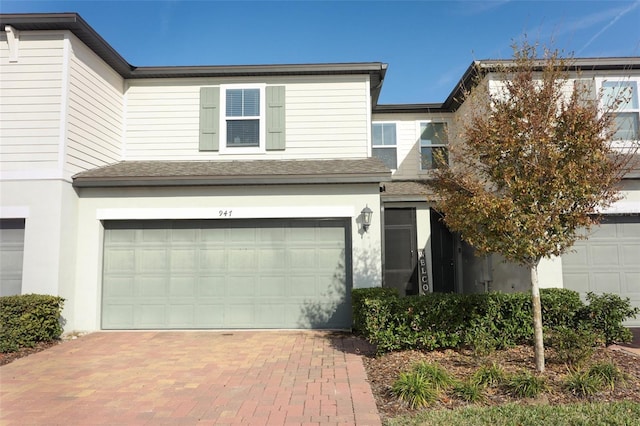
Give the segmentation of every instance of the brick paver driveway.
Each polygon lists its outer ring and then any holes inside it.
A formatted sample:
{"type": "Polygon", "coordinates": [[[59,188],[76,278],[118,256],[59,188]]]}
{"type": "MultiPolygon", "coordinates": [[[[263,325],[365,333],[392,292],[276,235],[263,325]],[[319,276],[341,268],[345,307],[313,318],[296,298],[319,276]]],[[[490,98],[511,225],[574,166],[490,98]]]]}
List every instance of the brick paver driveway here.
{"type": "Polygon", "coordinates": [[[339,424],[380,425],[380,420],[358,350],[363,344],[352,336],[325,332],[301,331],[264,331],[200,332],[98,332],[68,342],[0,367],[0,424],[196,424],[249,424],[253,425],[306,424],[339,424]]]}

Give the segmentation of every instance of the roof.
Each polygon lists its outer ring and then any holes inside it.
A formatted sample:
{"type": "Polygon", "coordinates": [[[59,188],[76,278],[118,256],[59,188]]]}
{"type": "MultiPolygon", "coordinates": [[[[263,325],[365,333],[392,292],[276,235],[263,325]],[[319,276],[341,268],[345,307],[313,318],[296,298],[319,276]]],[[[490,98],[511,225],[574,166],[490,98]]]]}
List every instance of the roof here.
{"type": "MultiPolygon", "coordinates": [[[[373,113],[411,113],[455,112],[462,103],[465,91],[472,87],[479,76],[494,71],[500,67],[513,63],[512,59],[487,59],[472,62],[447,98],[443,103],[411,104],[388,104],[374,105],[373,113]]],[[[619,71],[640,70],[640,57],[600,57],[598,58],[575,58],[570,60],[568,71],[619,71]]],[[[542,69],[543,62],[541,60],[538,68],[542,69]]]]}
{"type": "Polygon", "coordinates": [[[384,183],[381,187],[381,197],[385,202],[398,201],[433,201],[435,198],[435,194],[433,190],[429,185],[427,180],[392,180],[394,181],[384,183]]]}
{"type": "Polygon", "coordinates": [[[125,79],[144,78],[172,78],[207,77],[304,75],[355,75],[360,74],[369,75],[371,83],[371,93],[374,105],[378,99],[387,68],[387,64],[378,62],[331,63],[313,64],[276,64],[254,65],[222,65],[200,66],[153,66],[137,67],[130,64],[112,47],[77,13],[44,13],[40,14],[0,14],[0,28],[4,28],[7,24],[20,31],[69,30],[98,55],[102,59],[125,79]]]}
{"type": "Polygon", "coordinates": [[[167,186],[194,185],[246,185],[291,184],[354,183],[377,183],[391,180],[391,172],[381,161],[375,158],[328,160],[272,160],[226,161],[125,161],[79,173],[73,176],[73,186],[78,187],[167,186]]]}

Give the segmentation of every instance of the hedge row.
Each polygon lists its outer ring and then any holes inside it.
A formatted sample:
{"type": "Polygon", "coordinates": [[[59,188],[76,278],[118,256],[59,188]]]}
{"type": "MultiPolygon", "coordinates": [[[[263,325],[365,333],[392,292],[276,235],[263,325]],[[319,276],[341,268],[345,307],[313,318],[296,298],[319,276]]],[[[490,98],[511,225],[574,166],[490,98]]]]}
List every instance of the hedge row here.
{"type": "MultiPolygon", "coordinates": [[[[428,350],[490,344],[497,349],[530,342],[534,339],[531,308],[531,297],[529,293],[444,294],[436,293],[418,296],[401,297],[392,289],[384,288],[354,289],[352,298],[353,314],[353,329],[378,347],[381,352],[409,349],[428,350]]],[[[618,296],[609,294],[598,296],[590,293],[588,297],[589,305],[584,305],[577,292],[564,289],[541,289],[543,325],[548,329],[554,329],[559,327],[588,328],[598,334],[606,343],[631,341],[631,332],[621,325],[624,320],[639,314],[640,310],[631,308],[628,299],[624,300],[618,296]]]]}
{"type": "Polygon", "coordinates": [[[25,347],[33,347],[40,342],[50,341],[60,338],[63,330],[60,321],[64,298],[46,295],[28,294],[24,295],[0,297],[0,352],[13,352],[25,347]]]}

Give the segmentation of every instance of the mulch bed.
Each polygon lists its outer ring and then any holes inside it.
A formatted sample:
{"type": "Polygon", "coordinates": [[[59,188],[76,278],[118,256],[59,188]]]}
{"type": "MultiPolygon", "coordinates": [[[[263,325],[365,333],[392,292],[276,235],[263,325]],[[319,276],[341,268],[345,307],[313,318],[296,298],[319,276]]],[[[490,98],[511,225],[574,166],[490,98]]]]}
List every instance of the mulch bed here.
{"type": "Polygon", "coordinates": [[[61,340],[55,340],[50,342],[42,342],[38,343],[35,347],[31,348],[23,348],[15,352],[5,353],[0,353],[0,366],[10,363],[17,359],[42,351],[51,347],[57,345],[63,341],[61,340]]]}
{"type": "MultiPolygon", "coordinates": [[[[438,364],[458,379],[467,379],[482,365],[490,365],[494,362],[503,368],[508,374],[526,369],[535,374],[535,368],[533,348],[526,346],[520,346],[510,349],[496,352],[485,358],[476,357],[469,351],[460,351],[448,350],[428,352],[404,351],[385,354],[377,357],[370,354],[363,359],[378,408],[383,419],[403,415],[417,413],[392,395],[390,390],[399,373],[410,370],[414,363],[421,361],[438,364]]],[[[515,399],[503,388],[487,388],[485,405],[492,406],[513,402],[554,405],[586,401],[609,402],[622,400],[640,402],[640,357],[617,349],[599,348],[588,364],[603,361],[611,361],[628,376],[623,386],[615,386],[615,390],[605,390],[590,398],[580,398],[571,394],[563,389],[563,381],[571,369],[566,365],[553,361],[553,352],[547,348],[546,355],[547,360],[544,378],[550,389],[537,399],[524,401],[515,399]]],[[[428,409],[450,409],[471,405],[443,392],[437,403],[428,409]]]]}

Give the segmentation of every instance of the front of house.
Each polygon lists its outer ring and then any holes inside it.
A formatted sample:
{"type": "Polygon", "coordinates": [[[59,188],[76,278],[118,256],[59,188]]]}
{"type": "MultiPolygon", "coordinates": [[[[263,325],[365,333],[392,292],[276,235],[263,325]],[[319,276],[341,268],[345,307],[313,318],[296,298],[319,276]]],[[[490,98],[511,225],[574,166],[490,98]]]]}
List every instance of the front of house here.
{"type": "MultiPolygon", "coordinates": [[[[56,294],[65,298],[65,330],[134,329],[351,328],[350,291],[355,288],[383,286],[396,287],[404,294],[527,290],[528,278],[517,268],[490,257],[480,259],[442,224],[425,181],[430,176],[432,152],[446,149],[463,106],[455,102],[456,90],[443,104],[379,105],[377,101],[387,69],[384,63],[179,67],[132,67],[76,14],[0,15],[3,32],[0,36],[0,223],[1,295],[35,293],[56,294]]],[[[624,182],[624,199],[614,205],[603,226],[571,254],[542,264],[542,283],[547,286],[620,293],[640,305],[640,176],[630,174],[624,182]]],[[[632,138],[638,137],[640,58],[592,59],[588,76],[600,87],[613,80],[631,85],[635,97],[621,114],[632,138]]]]}

